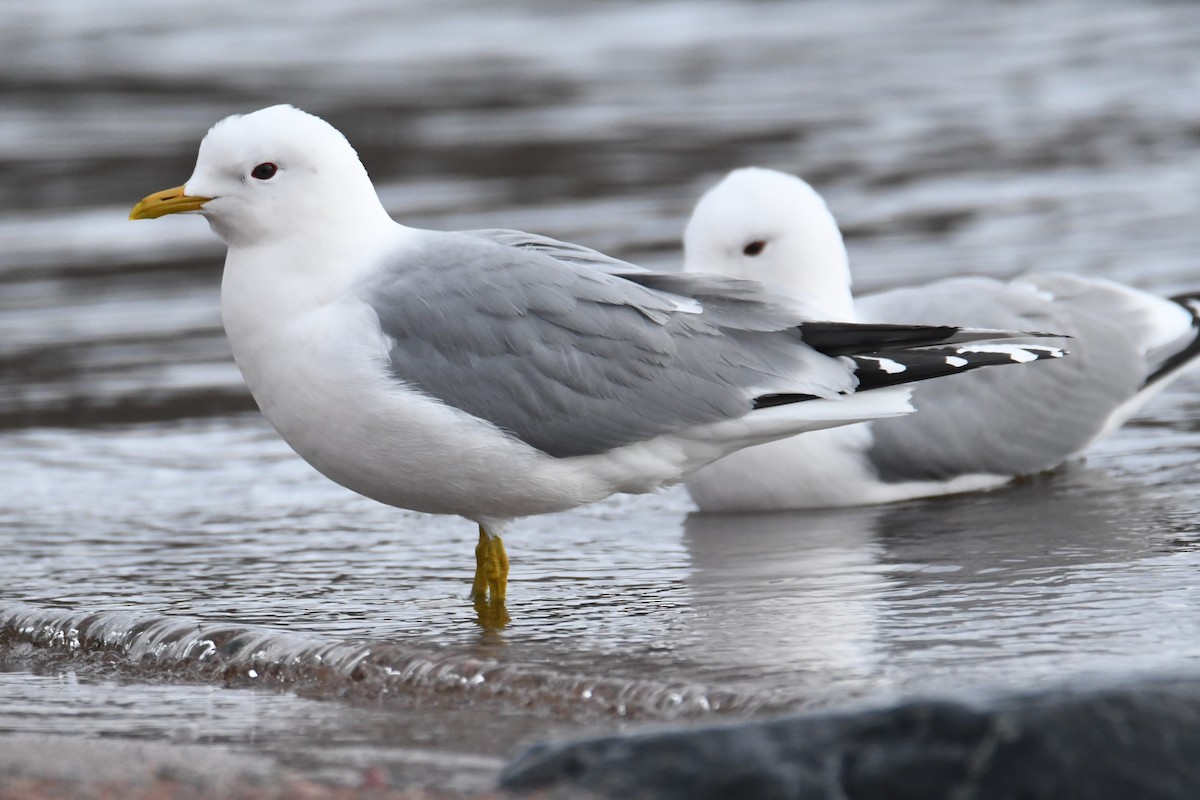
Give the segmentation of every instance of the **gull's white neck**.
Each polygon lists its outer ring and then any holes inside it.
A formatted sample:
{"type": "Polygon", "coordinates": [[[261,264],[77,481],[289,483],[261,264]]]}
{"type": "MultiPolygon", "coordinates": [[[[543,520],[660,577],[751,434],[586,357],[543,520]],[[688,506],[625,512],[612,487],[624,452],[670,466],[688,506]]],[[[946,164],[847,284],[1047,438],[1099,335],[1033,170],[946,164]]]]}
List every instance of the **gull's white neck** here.
{"type": "Polygon", "coordinates": [[[838,321],[857,321],[851,289],[851,273],[843,238],[835,218],[822,197],[810,186],[802,181],[789,179],[789,186],[781,207],[787,210],[785,233],[779,236],[772,252],[770,244],[764,256],[770,261],[764,267],[763,279],[792,287],[810,296],[817,306],[838,321]]]}
{"type": "Polygon", "coordinates": [[[383,213],[362,218],[351,228],[335,225],[312,226],[267,243],[229,247],[223,276],[221,298],[222,321],[236,362],[249,388],[264,413],[290,443],[297,439],[296,407],[304,409],[322,368],[337,373],[338,357],[333,353],[349,343],[366,351],[383,345],[369,306],[355,302],[355,288],[385,255],[401,257],[405,243],[420,232],[396,224],[383,213]]]}
{"type": "Polygon", "coordinates": [[[340,296],[369,270],[383,251],[398,246],[413,231],[392,221],[381,209],[379,214],[356,218],[352,225],[324,224],[296,228],[291,235],[276,237],[249,244],[231,244],[227,254],[222,283],[222,314],[226,326],[253,326],[256,320],[268,324],[304,314],[340,296]]]}
{"type": "Polygon", "coordinates": [[[829,315],[832,320],[853,322],[858,319],[851,287],[851,277],[847,254],[840,234],[830,218],[830,226],[813,225],[813,229],[795,240],[803,244],[790,251],[786,248],[772,255],[776,260],[784,263],[778,278],[772,277],[766,280],[791,287],[804,293],[816,306],[829,315]]]}

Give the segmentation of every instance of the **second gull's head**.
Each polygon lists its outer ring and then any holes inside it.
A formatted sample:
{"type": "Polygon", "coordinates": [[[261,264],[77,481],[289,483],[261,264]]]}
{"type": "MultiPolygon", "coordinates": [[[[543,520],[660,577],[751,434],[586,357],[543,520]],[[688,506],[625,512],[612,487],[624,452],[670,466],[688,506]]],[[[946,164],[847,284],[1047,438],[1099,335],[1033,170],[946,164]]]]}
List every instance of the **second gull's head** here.
{"type": "Polygon", "coordinates": [[[734,170],[699,199],[684,233],[685,271],[714,273],[788,287],[805,292],[808,299],[835,319],[854,319],[847,256],[838,226],[821,196],[805,180],[774,170],[751,167],[734,170]]]}

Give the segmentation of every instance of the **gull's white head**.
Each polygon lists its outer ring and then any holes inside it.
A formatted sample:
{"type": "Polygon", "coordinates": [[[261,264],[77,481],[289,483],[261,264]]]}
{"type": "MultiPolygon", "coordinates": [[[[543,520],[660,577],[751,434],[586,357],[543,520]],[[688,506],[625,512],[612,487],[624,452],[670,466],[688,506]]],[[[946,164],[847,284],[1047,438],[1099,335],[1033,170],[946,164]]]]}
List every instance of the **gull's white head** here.
{"type": "Polygon", "coordinates": [[[855,320],[847,256],[840,231],[825,202],[811,186],[799,178],[773,170],[752,167],[735,170],[707,192],[696,205],[684,233],[685,271],[714,273],[789,287],[807,293],[809,299],[836,320],[855,320]]]}
{"type": "Polygon", "coordinates": [[[322,119],[287,105],[277,105],[244,115],[231,116],[215,124],[202,141],[193,174],[184,185],[144,198],[131,213],[131,219],[152,218],[172,213],[197,212],[206,217],[214,231],[229,245],[251,245],[313,230],[314,226],[376,224],[386,216],[369,178],[353,147],[340,132],[322,119]]]}

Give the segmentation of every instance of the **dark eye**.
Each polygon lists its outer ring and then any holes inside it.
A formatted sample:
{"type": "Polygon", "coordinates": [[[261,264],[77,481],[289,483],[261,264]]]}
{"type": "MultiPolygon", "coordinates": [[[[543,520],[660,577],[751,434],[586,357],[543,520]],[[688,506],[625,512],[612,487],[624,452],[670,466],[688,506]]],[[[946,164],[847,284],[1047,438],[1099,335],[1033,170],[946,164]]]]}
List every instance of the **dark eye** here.
{"type": "Polygon", "coordinates": [[[265,162],[259,164],[253,168],[250,174],[254,178],[260,180],[268,180],[274,176],[278,169],[276,164],[269,162],[265,162]]]}
{"type": "Polygon", "coordinates": [[[743,249],[744,255],[751,256],[756,256],[762,253],[766,245],[766,241],[762,240],[756,240],[747,244],[743,249]]]}

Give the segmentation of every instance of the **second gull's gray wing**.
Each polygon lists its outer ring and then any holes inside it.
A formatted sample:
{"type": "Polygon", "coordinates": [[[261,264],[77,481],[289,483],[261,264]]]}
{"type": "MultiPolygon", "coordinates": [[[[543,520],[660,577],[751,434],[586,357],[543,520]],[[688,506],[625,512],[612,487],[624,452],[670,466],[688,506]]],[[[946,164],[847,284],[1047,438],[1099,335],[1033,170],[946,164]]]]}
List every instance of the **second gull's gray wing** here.
{"type": "Polygon", "coordinates": [[[1052,299],[1031,284],[1010,284],[986,278],[962,278],[862,297],[855,301],[863,321],[953,324],[966,320],[975,325],[1061,332],[1074,338],[1049,341],[1070,351],[1069,358],[1002,372],[982,370],[939,382],[936,387],[917,386],[913,398],[918,414],[873,422],[874,443],[868,455],[885,481],[943,480],[967,473],[1029,474],[1053,467],[1090,444],[1104,429],[1111,413],[1137,392],[1147,374],[1142,354],[1118,325],[1052,299]]]}

